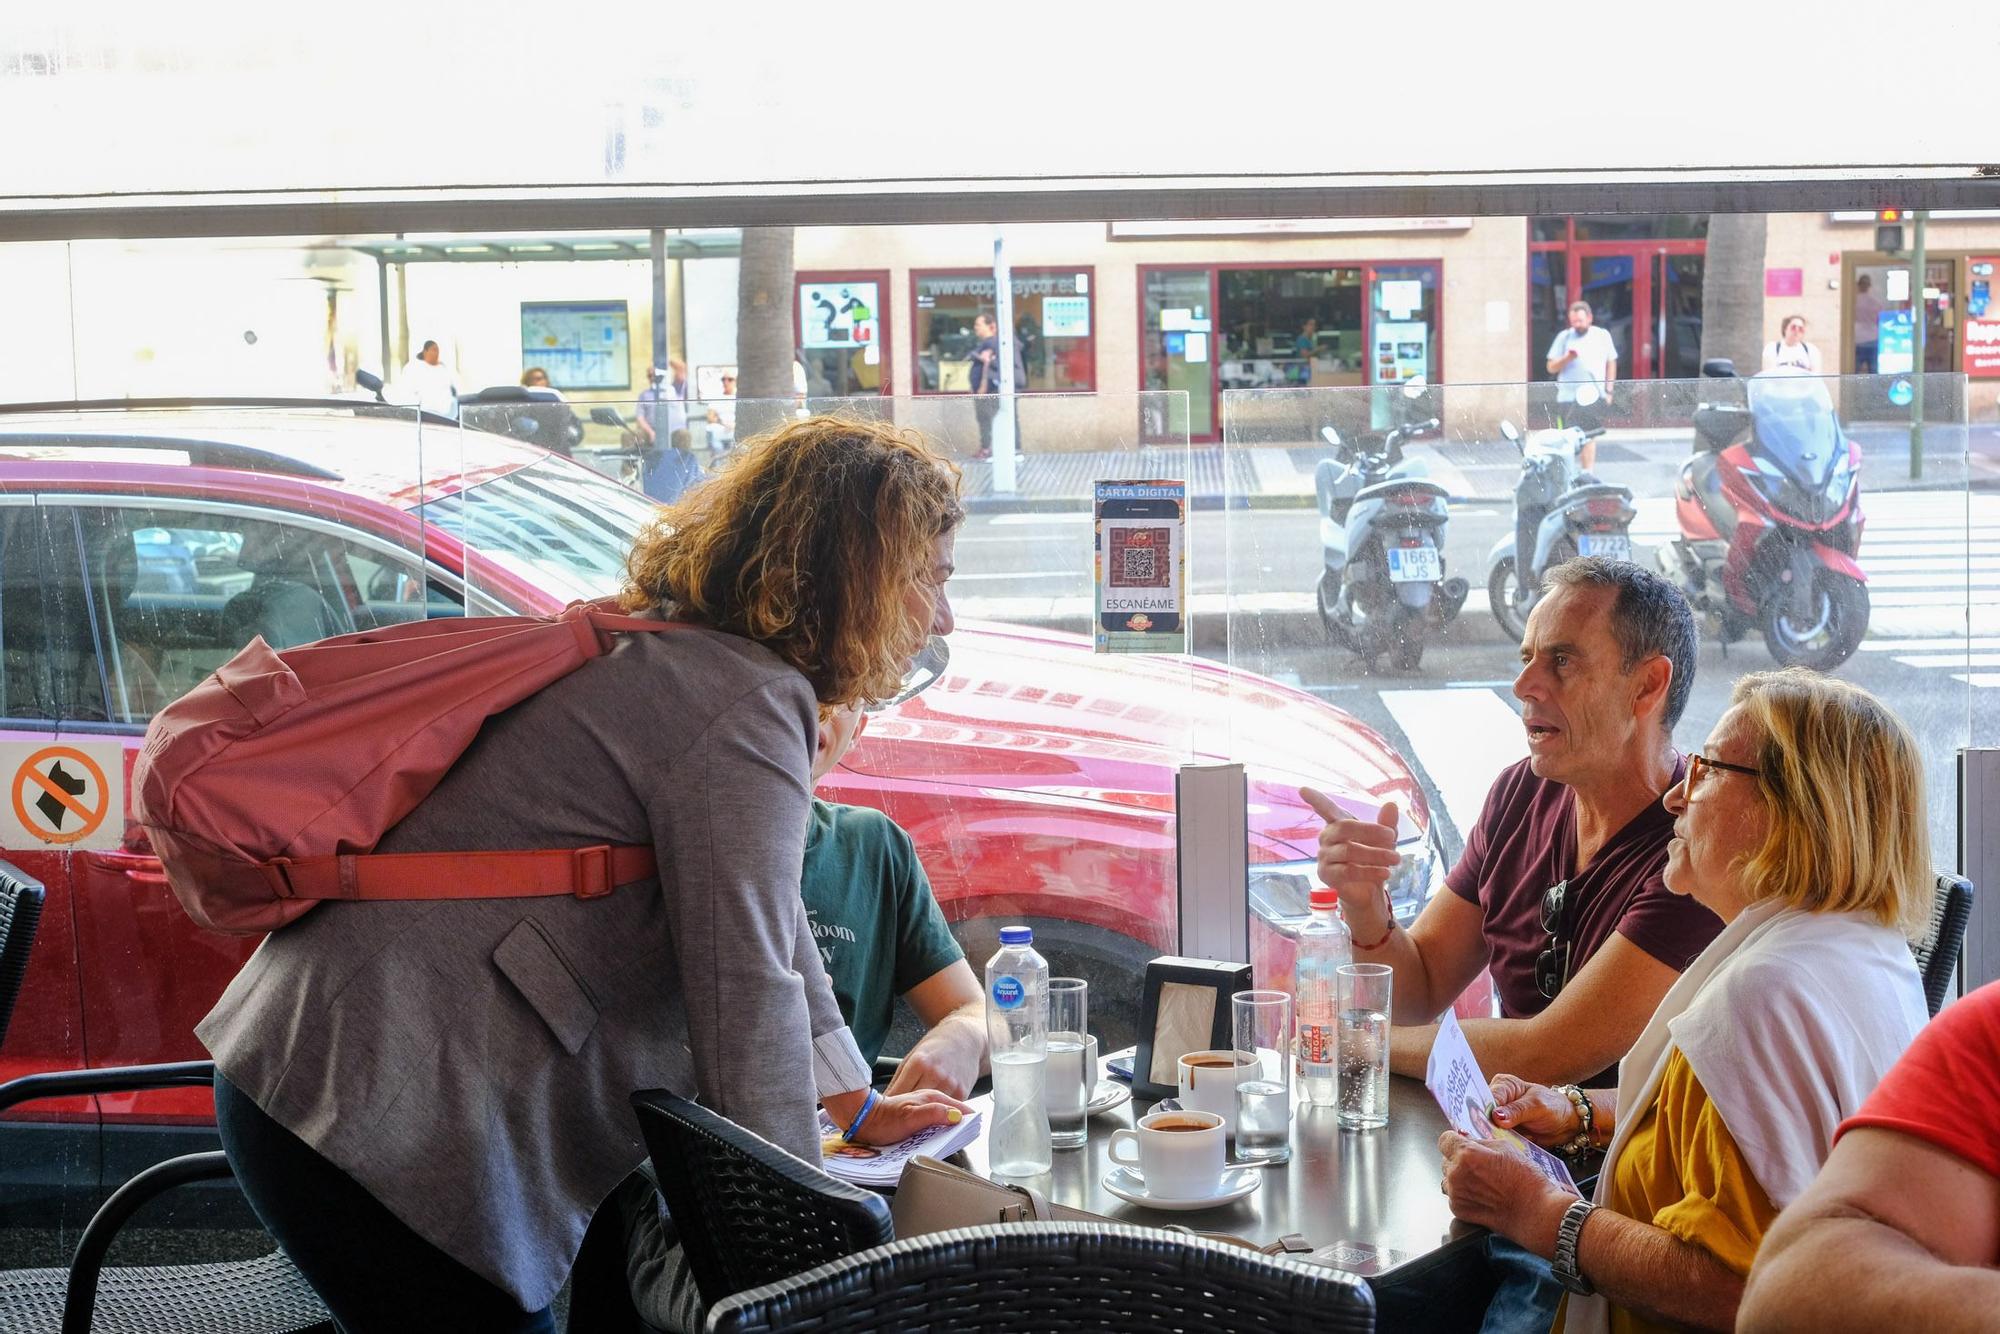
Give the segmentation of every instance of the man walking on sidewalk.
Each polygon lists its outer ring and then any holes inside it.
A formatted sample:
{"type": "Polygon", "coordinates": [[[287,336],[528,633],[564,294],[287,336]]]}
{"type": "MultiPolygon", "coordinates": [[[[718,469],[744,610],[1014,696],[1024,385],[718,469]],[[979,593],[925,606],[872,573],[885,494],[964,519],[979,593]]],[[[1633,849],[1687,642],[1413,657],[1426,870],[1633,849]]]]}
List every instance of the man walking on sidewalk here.
{"type": "MultiPolygon", "coordinates": [[[[1557,408],[1558,424],[1588,431],[1602,426],[1602,403],[1609,401],[1617,367],[1617,349],[1609,332],[1595,325],[1590,303],[1578,300],[1568,307],[1568,327],[1557,334],[1547,353],[1546,370],[1558,380],[1557,408]]],[[[1587,441],[1578,461],[1586,472],[1594,465],[1595,441],[1587,441]]]]}

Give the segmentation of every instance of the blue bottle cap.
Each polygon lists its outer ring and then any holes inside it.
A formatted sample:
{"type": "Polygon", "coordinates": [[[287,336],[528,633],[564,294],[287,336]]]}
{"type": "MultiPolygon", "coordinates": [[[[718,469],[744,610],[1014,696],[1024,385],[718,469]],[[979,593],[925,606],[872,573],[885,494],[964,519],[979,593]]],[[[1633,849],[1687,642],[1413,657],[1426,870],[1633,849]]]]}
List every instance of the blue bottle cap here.
{"type": "Polygon", "coordinates": [[[999,939],[1002,946],[1029,945],[1033,940],[1033,932],[1030,927],[1022,925],[1001,927],[999,939]]]}

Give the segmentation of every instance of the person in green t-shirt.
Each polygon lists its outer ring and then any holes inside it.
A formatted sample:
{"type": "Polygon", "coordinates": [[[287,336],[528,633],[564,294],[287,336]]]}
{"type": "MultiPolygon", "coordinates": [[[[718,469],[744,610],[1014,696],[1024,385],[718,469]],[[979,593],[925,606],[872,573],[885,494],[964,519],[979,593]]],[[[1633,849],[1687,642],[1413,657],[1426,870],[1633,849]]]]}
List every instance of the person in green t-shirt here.
{"type": "MultiPolygon", "coordinates": [[[[831,803],[814,798],[809,817],[801,885],[810,923],[841,1009],[864,1059],[874,1062],[889,1034],[896,997],[905,997],[925,1030],[886,1088],[892,1094],[930,1088],[962,1098],[985,1067],[986,1045],[982,992],[978,980],[949,931],[909,835],[884,814],[871,808],[831,803]]],[[[822,721],[813,775],[815,784],[838,764],[866,726],[866,715],[849,707],[822,721]]]]}

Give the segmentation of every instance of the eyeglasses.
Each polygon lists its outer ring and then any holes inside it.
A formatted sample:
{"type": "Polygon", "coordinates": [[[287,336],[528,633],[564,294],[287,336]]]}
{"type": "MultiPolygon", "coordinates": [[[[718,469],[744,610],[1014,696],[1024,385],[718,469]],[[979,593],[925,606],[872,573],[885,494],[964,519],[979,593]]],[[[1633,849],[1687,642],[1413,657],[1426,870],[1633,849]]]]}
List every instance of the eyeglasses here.
{"type": "Polygon", "coordinates": [[[1682,789],[1683,800],[1690,799],[1704,771],[1712,769],[1754,777],[1761,777],[1761,769],[1711,759],[1697,752],[1687,754],[1687,766],[1682,789]]]}
{"type": "Polygon", "coordinates": [[[1552,1000],[1556,998],[1567,978],[1570,943],[1564,930],[1568,885],[1566,879],[1548,888],[1543,895],[1540,913],[1541,928],[1550,934],[1550,942],[1537,958],[1535,972],[1537,986],[1543,998],[1552,1000]]]}

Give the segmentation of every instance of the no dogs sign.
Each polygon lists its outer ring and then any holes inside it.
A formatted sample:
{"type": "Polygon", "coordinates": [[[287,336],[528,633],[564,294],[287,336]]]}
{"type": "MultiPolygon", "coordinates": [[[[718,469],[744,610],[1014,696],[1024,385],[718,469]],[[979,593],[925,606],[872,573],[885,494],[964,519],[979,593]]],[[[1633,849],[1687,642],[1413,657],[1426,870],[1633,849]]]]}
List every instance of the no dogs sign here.
{"type": "Polygon", "coordinates": [[[45,846],[83,850],[118,849],[125,833],[123,748],[118,742],[78,742],[66,743],[0,742],[0,772],[9,776],[9,800],[0,804],[0,831],[4,831],[6,847],[45,846]]]}

